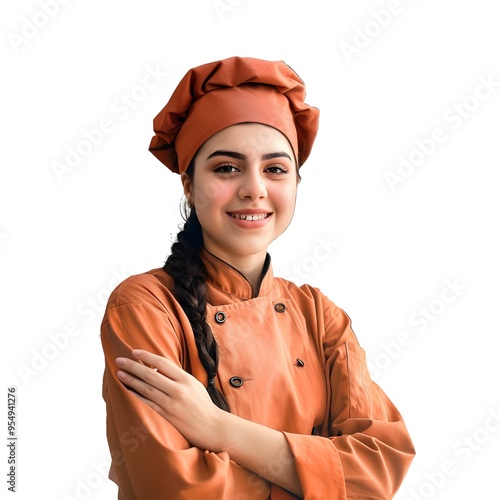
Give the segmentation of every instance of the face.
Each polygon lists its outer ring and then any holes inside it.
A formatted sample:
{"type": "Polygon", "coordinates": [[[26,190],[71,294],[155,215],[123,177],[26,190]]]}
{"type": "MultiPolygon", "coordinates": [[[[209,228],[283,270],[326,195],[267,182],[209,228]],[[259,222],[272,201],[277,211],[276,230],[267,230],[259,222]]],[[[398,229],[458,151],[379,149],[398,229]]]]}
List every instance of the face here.
{"type": "Polygon", "coordinates": [[[196,210],[203,232],[205,249],[231,264],[235,259],[249,257],[264,258],[269,244],[279,236],[291,222],[295,206],[298,178],[293,151],[286,137],[276,129],[260,124],[251,123],[235,125],[222,130],[210,138],[200,149],[195,158],[195,166],[192,178],[183,173],[182,179],[186,196],[196,210]]]}

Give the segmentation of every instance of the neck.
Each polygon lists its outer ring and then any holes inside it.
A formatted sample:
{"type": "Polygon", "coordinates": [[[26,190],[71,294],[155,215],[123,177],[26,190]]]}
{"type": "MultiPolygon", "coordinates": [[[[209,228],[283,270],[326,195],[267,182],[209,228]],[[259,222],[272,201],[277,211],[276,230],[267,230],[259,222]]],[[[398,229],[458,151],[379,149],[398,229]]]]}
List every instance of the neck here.
{"type": "Polygon", "coordinates": [[[246,261],[240,262],[228,262],[231,266],[238,270],[242,274],[243,274],[252,285],[253,289],[256,290],[260,288],[260,287],[265,259],[265,255],[263,259],[258,262],[259,263],[246,261]]]}

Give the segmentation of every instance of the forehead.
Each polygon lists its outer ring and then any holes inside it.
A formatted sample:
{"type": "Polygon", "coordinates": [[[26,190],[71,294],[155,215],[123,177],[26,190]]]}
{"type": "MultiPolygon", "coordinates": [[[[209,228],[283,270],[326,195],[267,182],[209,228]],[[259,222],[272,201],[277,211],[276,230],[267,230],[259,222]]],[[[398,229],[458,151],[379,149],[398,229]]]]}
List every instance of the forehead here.
{"type": "Polygon", "coordinates": [[[293,157],[293,150],[286,136],[275,128],[266,125],[255,123],[243,123],[228,127],[220,131],[207,140],[200,149],[197,155],[198,158],[205,158],[211,154],[214,150],[228,150],[240,153],[250,157],[254,155],[261,156],[264,154],[280,151],[286,151],[293,157]]]}

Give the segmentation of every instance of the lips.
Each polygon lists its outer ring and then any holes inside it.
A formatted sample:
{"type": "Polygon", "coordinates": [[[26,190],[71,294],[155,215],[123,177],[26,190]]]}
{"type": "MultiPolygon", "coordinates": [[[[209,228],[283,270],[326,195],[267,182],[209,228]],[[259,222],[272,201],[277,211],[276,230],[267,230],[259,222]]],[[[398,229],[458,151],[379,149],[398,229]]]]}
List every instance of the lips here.
{"type": "Polygon", "coordinates": [[[261,208],[248,208],[244,209],[228,211],[227,214],[234,219],[253,222],[254,221],[261,221],[269,217],[274,213],[261,208]]]}
{"type": "Polygon", "coordinates": [[[266,218],[271,214],[269,213],[254,214],[234,213],[229,213],[229,215],[233,218],[243,220],[251,221],[255,221],[262,220],[266,218]]]}

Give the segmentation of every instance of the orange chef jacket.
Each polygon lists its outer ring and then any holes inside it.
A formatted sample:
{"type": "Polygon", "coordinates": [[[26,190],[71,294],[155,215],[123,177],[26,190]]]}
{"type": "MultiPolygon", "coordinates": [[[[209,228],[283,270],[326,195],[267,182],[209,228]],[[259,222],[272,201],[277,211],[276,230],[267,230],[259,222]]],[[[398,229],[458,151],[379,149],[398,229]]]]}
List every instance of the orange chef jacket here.
{"type": "MultiPolygon", "coordinates": [[[[378,385],[370,379],[364,353],[352,331],[349,317],[317,289],[307,285],[300,286],[273,276],[269,255],[259,291],[237,270],[203,249],[202,258],[208,271],[207,319],[219,346],[220,359],[216,383],[227,399],[233,414],[283,432],[291,449],[304,496],[306,500],[391,499],[401,483],[414,456],[414,448],[401,415],[378,385]]],[[[297,497],[236,464],[226,452],[216,453],[194,447],[166,420],[140,400],[117,379],[115,357],[132,357],[131,349],[141,348],[166,357],[207,385],[207,375],[200,361],[190,323],[173,294],[173,280],[162,268],[127,278],[112,293],[102,322],[101,337],[105,358],[103,393],[107,411],[107,436],[112,459],[110,478],[119,485],[118,499],[127,500],[160,500],[168,499],[239,500],[292,499],[297,497]]],[[[272,471],[280,467],[278,463],[268,465],[272,471]]],[[[198,424],[203,427],[203,414],[198,424]]]]}

